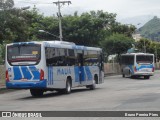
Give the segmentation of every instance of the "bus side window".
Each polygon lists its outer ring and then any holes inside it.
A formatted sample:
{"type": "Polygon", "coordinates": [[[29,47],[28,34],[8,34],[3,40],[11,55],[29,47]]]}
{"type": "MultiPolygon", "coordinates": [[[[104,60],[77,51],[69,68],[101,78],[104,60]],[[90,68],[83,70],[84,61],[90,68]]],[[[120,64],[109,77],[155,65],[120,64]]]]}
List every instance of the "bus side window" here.
{"type": "Polygon", "coordinates": [[[70,66],[75,66],[76,64],[76,57],[74,49],[68,49],[67,61],[67,65],[70,66]]]}
{"type": "Polygon", "coordinates": [[[58,59],[59,55],[58,57],[58,52],[56,48],[46,47],[48,48],[45,48],[46,61],[46,65],[49,66],[57,66],[57,62],[59,58],[58,59]]]}
{"type": "Polygon", "coordinates": [[[66,61],[67,49],[59,48],[57,48],[58,52],[58,56],[57,54],[58,58],[58,62],[57,66],[66,66],[66,61]]]}

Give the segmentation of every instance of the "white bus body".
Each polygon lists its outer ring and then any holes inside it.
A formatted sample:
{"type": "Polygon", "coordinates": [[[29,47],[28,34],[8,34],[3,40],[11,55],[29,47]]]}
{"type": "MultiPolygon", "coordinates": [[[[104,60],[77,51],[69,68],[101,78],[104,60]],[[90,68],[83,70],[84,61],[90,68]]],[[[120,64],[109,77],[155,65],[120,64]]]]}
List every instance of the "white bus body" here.
{"type": "Polygon", "coordinates": [[[144,76],[145,79],[149,79],[154,73],[154,54],[144,53],[128,53],[126,54],[122,54],[121,57],[121,67],[122,75],[123,77],[128,76],[132,77],[136,76],[140,77],[138,76],[144,76]]]}
{"type": "Polygon", "coordinates": [[[62,91],[66,93],[70,93],[71,87],[86,86],[87,88],[94,89],[96,84],[103,83],[104,77],[102,49],[93,47],[88,47],[75,45],[74,43],[58,41],[44,41],[40,42],[24,42],[14,43],[6,45],[6,87],[12,89],[30,89],[32,96],[38,96],[43,95],[43,91],[53,90],[62,91]]]}

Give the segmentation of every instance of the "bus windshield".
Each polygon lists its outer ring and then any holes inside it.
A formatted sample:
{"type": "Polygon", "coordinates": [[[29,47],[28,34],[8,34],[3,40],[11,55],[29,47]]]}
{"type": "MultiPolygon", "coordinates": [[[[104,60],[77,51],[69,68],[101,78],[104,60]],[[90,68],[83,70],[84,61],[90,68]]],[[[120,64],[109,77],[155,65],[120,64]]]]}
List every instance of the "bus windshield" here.
{"type": "Polygon", "coordinates": [[[151,55],[137,55],[136,58],[136,62],[139,64],[143,64],[144,62],[144,64],[148,63],[152,64],[153,62],[153,56],[151,55]]]}
{"type": "Polygon", "coordinates": [[[41,51],[40,53],[41,48],[40,45],[30,45],[27,44],[23,45],[18,45],[8,46],[7,49],[7,59],[10,64],[14,65],[15,62],[31,62],[31,64],[35,64],[39,62],[37,61],[40,61],[40,55],[41,51]]]}

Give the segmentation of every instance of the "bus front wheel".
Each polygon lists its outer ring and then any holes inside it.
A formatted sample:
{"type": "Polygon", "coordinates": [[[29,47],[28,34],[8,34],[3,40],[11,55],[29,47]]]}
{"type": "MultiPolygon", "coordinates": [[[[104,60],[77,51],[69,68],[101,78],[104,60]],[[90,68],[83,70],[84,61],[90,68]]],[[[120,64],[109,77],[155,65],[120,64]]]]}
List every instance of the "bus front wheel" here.
{"type": "Polygon", "coordinates": [[[64,93],[67,94],[71,93],[71,81],[68,79],[66,82],[66,88],[64,89],[63,90],[64,93]]]}
{"type": "Polygon", "coordinates": [[[92,85],[88,85],[85,87],[91,89],[89,90],[94,90],[96,87],[96,80],[98,79],[96,75],[94,78],[93,84],[92,85]]]}
{"type": "Polygon", "coordinates": [[[38,97],[43,96],[43,92],[45,91],[38,89],[30,89],[30,92],[33,97],[38,97]]]}

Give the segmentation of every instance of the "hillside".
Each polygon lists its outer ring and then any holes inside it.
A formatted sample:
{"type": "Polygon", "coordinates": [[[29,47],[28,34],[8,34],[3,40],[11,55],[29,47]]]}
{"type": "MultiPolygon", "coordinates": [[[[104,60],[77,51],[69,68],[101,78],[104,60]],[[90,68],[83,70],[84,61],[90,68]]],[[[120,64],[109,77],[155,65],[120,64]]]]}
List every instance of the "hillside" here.
{"type": "Polygon", "coordinates": [[[144,26],[139,29],[139,33],[144,37],[152,40],[159,41],[160,41],[160,18],[158,18],[155,16],[154,18],[147,22],[144,26]]]}
{"type": "Polygon", "coordinates": [[[139,29],[141,27],[145,24],[150,20],[153,19],[154,15],[141,15],[143,16],[138,16],[126,18],[117,20],[119,22],[123,24],[131,24],[135,26],[135,27],[139,29]]]}

